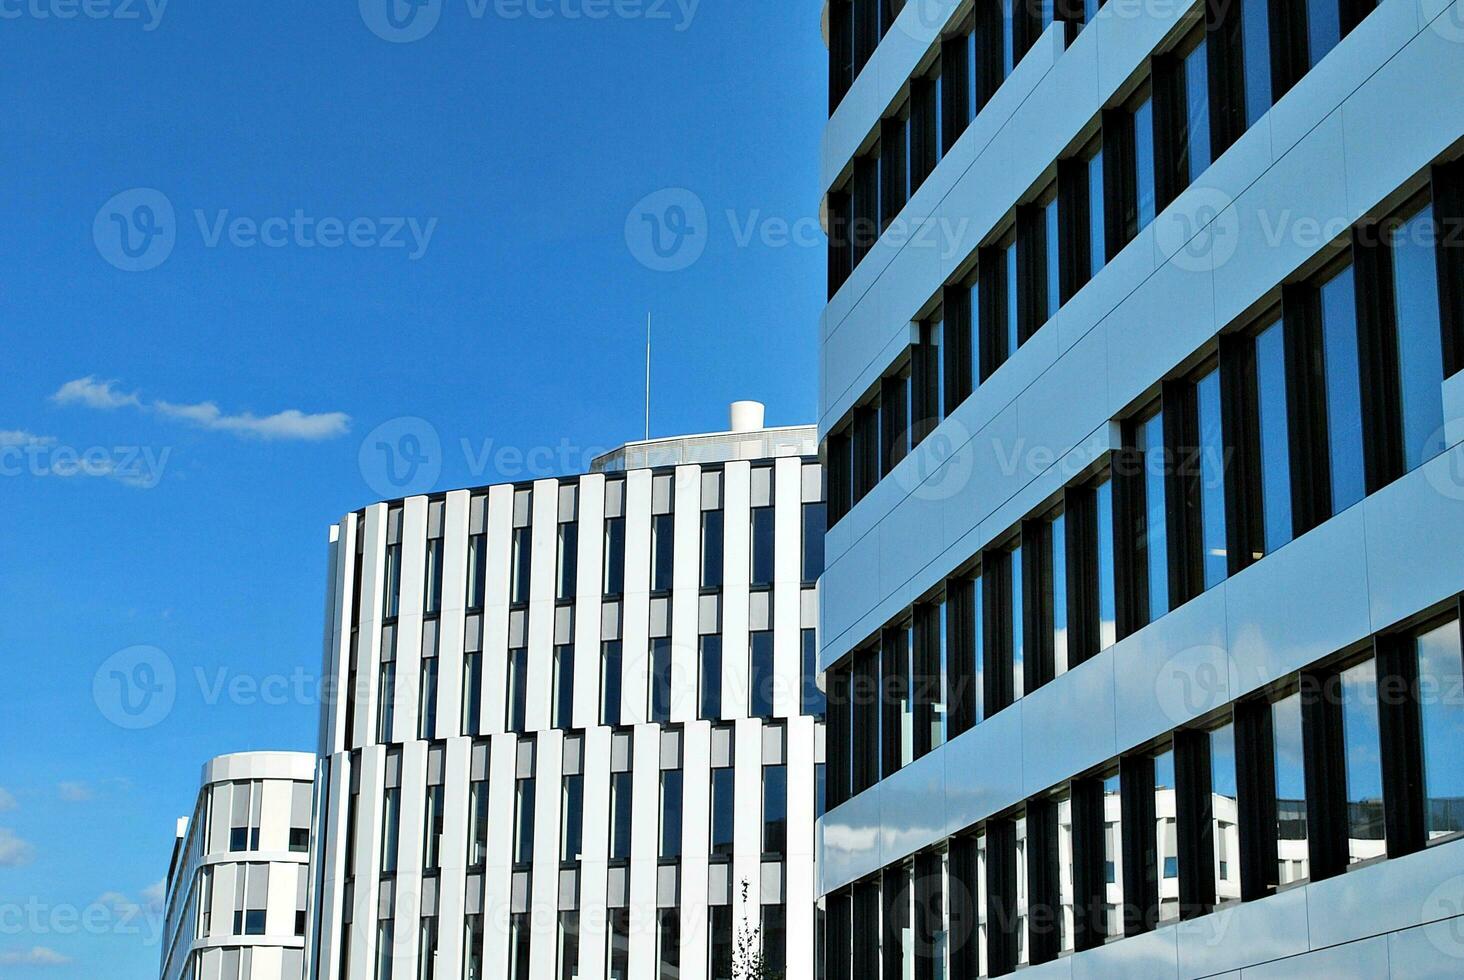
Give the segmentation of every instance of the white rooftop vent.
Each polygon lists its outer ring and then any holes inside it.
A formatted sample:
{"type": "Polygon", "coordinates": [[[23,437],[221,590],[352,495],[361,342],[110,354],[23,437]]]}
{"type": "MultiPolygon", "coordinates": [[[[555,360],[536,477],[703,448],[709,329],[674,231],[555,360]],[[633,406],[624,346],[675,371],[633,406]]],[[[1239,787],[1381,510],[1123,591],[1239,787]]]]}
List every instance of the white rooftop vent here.
{"type": "Polygon", "coordinates": [[[763,403],[755,401],[738,401],[732,403],[730,409],[730,431],[737,433],[761,432],[765,426],[765,407],[763,403]]]}

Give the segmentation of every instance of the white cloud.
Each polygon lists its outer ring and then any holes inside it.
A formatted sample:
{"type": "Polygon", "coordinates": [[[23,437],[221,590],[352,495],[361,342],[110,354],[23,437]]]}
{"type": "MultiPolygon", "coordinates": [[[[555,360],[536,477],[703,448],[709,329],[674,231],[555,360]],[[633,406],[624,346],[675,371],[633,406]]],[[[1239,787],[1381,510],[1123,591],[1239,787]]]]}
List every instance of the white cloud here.
{"type": "Polygon", "coordinates": [[[11,830],[7,828],[0,828],[0,867],[19,867],[30,863],[34,857],[34,848],[30,843],[20,838],[11,830]]]}
{"type": "Polygon", "coordinates": [[[247,413],[226,415],[212,402],[184,405],[158,401],[153,405],[160,414],[189,422],[205,429],[252,436],[264,439],[287,439],[318,441],[345,434],[349,428],[349,416],[339,412],[315,414],[307,414],[293,409],[262,417],[247,413]]]}
{"type": "Polygon", "coordinates": [[[54,437],[36,435],[25,430],[0,430],[0,448],[19,447],[46,447],[54,445],[57,441],[54,437]]]}
{"type": "Polygon", "coordinates": [[[22,949],[0,950],[0,965],[11,966],[55,966],[66,965],[72,962],[69,958],[46,947],[37,946],[28,950],[22,949]]]}
{"type": "Polygon", "coordinates": [[[19,806],[14,796],[9,791],[0,786],[0,812],[7,812],[17,810],[19,806]]]}
{"type": "MultiPolygon", "coordinates": [[[[289,409],[262,416],[249,412],[225,413],[213,400],[190,404],[163,400],[145,401],[136,393],[123,393],[115,380],[99,381],[92,375],[65,383],[50,399],[58,404],[76,405],[105,410],[130,407],[143,411],[152,411],[165,418],[185,422],[210,431],[228,432],[235,435],[270,440],[318,441],[337,437],[349,432],[350,416],[341,412],[307,413],[297,409],[289,409]]],[[[25,433],[0,433],[17,437],[29,435],[25,433]]]]}
{"type": "Polygon", "coordinates": [[[65,383],[50,399],[61,405],[79,404],[92,408],[109,410],[124,407],[141,407],[141,401],[136,393],[126,394],[117,389],[118,382],[114,380],[99,381],[92,375],[65,383]]]}
{"type": "Polygon", "coordinates": [[[88,802],[94,798],[94,794],[91,788],[83,782],[68,781],[58,784],[58,792],[62,801],[75,803],[88,802]]]}
{"type": "Polygon", "coordinates": [[[141,896],[143,904],[150,910],[159,912],[163,910],[166,896],[166,879],[162,879],[142,891],[141,896]]]}

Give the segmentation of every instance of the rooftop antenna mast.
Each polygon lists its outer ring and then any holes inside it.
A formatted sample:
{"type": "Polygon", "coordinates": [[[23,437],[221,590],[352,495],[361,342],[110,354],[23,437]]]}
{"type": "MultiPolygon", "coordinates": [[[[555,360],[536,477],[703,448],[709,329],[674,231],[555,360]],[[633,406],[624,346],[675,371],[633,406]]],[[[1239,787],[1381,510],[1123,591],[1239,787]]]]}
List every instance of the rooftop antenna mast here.
{"type": "Polygon", "coordinates": [[[645,392],[645,440],[649,442],[650,424],[651,382],[651,353],[652,331],[652,315],[649,311],[647,315],[646,341],[645,392]]]}

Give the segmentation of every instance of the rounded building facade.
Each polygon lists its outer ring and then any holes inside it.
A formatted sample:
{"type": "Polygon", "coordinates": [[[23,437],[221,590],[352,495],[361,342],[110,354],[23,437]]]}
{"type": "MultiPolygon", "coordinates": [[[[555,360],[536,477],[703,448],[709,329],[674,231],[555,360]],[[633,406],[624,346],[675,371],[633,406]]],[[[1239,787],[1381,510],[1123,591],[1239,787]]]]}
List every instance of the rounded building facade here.
{"type": "Polygon", "coordinates": [[[743,931],[757,930],[765,955],[793,976],[813,976],[815,957],[814,829],[822,775],[822,699],[815,681],[816,580],[822,569],[823,491],[810,427],[721,434],[634,444],[599,460],[591,474],[379,503],[347,516],[332,531],[325,669],[341,692],[322,717],[316,899],[310,923],[309,975],[334,980],[730,978],[732,945],[743,931]]]}
{"type": "Polygon", "coordinates": [[[221,756],[204,765],[198,801],[191,817],[179,820],[179,833],[166,885],[165,945],[161,969],[162,980],[301,980],[303,976],[315,756],[307,753],[255,752],[221,756]]]}

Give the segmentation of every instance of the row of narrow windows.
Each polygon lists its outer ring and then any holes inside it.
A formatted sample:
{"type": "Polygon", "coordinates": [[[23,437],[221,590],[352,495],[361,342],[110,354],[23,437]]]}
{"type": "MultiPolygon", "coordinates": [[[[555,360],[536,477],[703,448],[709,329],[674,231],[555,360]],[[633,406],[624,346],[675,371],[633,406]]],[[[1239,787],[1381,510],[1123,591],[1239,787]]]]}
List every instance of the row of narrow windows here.
{"type": "MultiPolygon", "coordinates": [[[[1204,0],[1203,22],[1148,60],[1146,78],[1101,114],[1099,137],[1076,157],[1058,162],[1058,184],[1065,184],[1072,209],[1085,211],[1086,234],[1071,237],[1061,263],[1055,242],[1048,257],[1049,295],[1027,310],[1022,330],[1035,329],[1248,130],[1374,8],[1373,0],[1204,0]]],[[[836,293],[1000,87],[1053,18],[1068,23],[1070,39],[1098,12],[1098,0],[978,0],[975,10],[937,42],[932,66],[911,79],[896,109],[879,122],[871,149],[854,160],[849,177],[829,195],[829,297],[836,293]]],[[[1018,211],[1046,208],[1057,190],[1047,187],[1018,211]]],[[[833,2],[830,13],[861,5],[833,2]]],[[[1047,223],[1054,238],[1060,229],[1055,216],[1047,223]]],[[[1040,241],[1031,260],[1042,262],[1040,241]]]]}
{"type": "Polygon", "coordinates": [[[827,980],[921,977],[993,977],[1214,911],[1464,837],[1464,771],[1457,762],[1464,740],[1464,664],[1457,601],[1317,665],[980,823],[827,897],[827,980]]]}
{"type": "MultiPolygon", "coordinates": [[[[468,795],[468,832],[463,859],[472,892],[496,852],[519,875],[531,871],[536,853],[537,741],[528,738],[518,743],[513,784],[513,823],[506,836],[491,833],[488,745],[480,742],[473,747],[468,795]]],[[[760,861],[764,864],[786,861],[789,854],[787,732],[779,727],[763,731],[760,799],[752,802],[761,812],[760,861]]],[[[708,862],[729,868],[733,857],[736,813],[749,802],[737,800],[732,729],[713,730],[709,793],[708,862]]],[[[657,864],[678,874],[683,852],[683,796],[685,792],[681,734],[672,730],[659,733],[657,864]]],[[[631,767],[636,732],[614,732],[610,762],[607,856],[611,869],[628,869],[632,855],[632,825],[637,804],[631,767]]],[[[558,853],[560,867],[579,888],[577,873],[584,854],[585,810],[584,742],[572,736],[563,745],[558,853]]],[[[444,839],[445,791],[442,781],[442,746],[430,747],[422,830],[423,894],[433,894],[450,844],[444,839]]],[[[399,870],[402,825],[401,753],[387,755],[381,807],[380,882],[387,895],[399,870]]],[[[358,755],[351,755],[352,786],[347,803],[344,850],[346,909],[351,908],[359,857],[356,822],[361,810],[358,755]]],[[[711,962],[730,968],[733,946],[730,875],[723,875],[726,895],[708,911],[711,962]]],[[[470,896],[461,975],[482,978],[483,937],[482,897],[470,896]]],[[[786,955],[785,908],[780,902],[762,904],[762,953],[771,962],[781,962],[786,955]]],[[[612,976],[626,978],[624,959],[628,952],[628,910],[611,900],[607,936],[612,976]]],[[[558,976],[577,977],[579,950],[578,910],[559,914],[558,976]]],[[[670,931],[658,939],[658,956],[666,977],[678,976],[680,936],[676,909],[659,909],[658,921],[670,931]]],[[[526,977],[532,930],[529,913],[514,914],[510,924],[511,977],[526,977]]],[[[438,918],[423,916],[418,980],[453,974],[437,960],[438,918]]],[[[397,924],[388,914],[378,922],[376,977],[390,979],[396,966],[393,948],[397,924]]],[[[349,950],[350,913],[343,923],[343,949],[349,950]]],[[[348,977],[349,957],[342,955],[341,977],[348,977]]],[[[744,932],[740,938],[756,945],[759,936],[744,932]]]]}
{"type": "Polygon", "coordinates": [[[1434,209],[1464,196],[1458,163],[1434,169],[1431,184],[1383,222],[1361,224],[1315,271],[1284,286],[1275,305],[1200,351],[1121,420],[1122,443],[874,636],[829,673],[831,762],[845,758],[848,745],[865,746],[880,722],[869,705],[851,719],[846,692],[876,673],[905,679],[910,731],[886,724],[887,752],[854,751],[861,764],[833,769],[831,793],[836,800],[861,791],[947,738],[955,736],[1321,524],[1436,456],[1445,449],[1443,380],[1463,367],[1464,310],[1441,307],[1441,273],[1459,283],[1464,248],[1440,246],[1464,221],[1437,222],[1434,209]]]}

